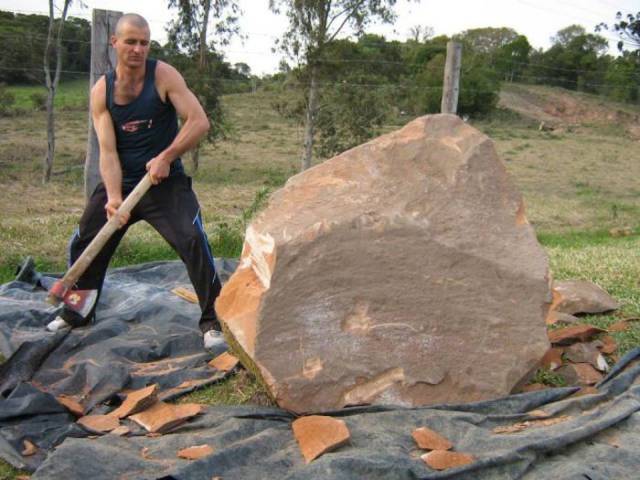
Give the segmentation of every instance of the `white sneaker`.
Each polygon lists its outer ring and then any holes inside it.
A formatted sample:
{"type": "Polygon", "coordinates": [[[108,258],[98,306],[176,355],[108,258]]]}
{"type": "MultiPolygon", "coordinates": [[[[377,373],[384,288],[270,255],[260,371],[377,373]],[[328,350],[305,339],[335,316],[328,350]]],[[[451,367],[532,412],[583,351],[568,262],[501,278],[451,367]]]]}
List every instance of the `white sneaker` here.
{"type": "Polygon", "coordinates": [[[57,332],[66,329],[71,329],[71,327],[62,317],[58,316],[56,316],[56,318],[50,322],[49,323],[46,327],[47,330],[51,332],[57,332]]]}
{"type": "Polygon", "coordinates": [[[227,350],[227,345],[224,339],[223,333],[219,331],[214,330],[210,330],[204,333],[203,339],[204,349],[216,354],[220,354],[227,350]]]}

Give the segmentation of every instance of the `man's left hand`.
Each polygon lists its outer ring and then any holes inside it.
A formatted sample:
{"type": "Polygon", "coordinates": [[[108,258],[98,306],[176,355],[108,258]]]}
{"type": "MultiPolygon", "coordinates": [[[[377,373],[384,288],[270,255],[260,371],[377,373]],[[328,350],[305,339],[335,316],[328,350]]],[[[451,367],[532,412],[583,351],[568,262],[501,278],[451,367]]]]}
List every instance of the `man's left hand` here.
{"type": "Polygon", "coordinates": [[[160,156],[157,156],[152,159],[146,164],[146,169],[150,176],[151,182],[154,186],[158,184],[163,180],[168,177],[170,170],[170,164],[167,160],[160,156]]]}

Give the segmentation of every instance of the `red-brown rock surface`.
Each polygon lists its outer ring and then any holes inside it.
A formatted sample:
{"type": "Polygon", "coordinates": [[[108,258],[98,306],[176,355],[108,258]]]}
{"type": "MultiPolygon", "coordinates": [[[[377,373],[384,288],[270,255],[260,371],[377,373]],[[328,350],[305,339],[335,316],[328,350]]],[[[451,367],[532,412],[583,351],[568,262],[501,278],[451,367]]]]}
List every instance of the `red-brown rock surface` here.
{"type": "Polygon", "coordinates": [[[591,282],[582,280],[569,280],[567,281],[554,282],[553,288],[554,292],[554,305],[553,309],[557,311],[570,314],[583,313],[600,313],[618,309],[620,304],[600,287],[591,282]]]}
{"type": "Polygon", "coordinates": [[[436,115],[417,119],[400,130],[361,145],[292,178],[272,196],[267,207],[248,227],[240,265],[217,299],[216,308],[231,343],[243,363],[259,375],[280,406],[298,412],[316,412],[353,404],[382,403],[414,405],[481,400],[507,394],[537,363],[549,348],[544,322],[550,302],[547,259],[525,217],[523,202],[498,158],[491,140],[453,115],[436,115]]]}
{"type": "Polygon", "coordinates": [[[292,422],[292,430],[306,463],[310,463],[314,459],[327,452],[336,449],[350,440],[350,433],[344,421],[327,416],[311,415],[313,416],[301,417],[292,422]]]}

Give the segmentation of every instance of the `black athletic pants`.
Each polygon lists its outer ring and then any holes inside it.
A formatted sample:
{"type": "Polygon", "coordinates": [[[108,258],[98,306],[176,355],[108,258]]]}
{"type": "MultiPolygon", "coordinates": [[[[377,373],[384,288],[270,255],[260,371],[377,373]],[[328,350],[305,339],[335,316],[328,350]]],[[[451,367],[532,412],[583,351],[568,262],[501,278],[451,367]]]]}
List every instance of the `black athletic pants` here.
{"type": "MultiPolygon", "coordinates": [[[[212,329],[221,330],[215,313],[214,302],[221,290],[221,283],[216,273],[210,248],[202,223],[199,205],[191,186],[191,178],[183,174],[166,178],[159,184],[151,187],[131,212],[130,221],[112,236],[76,284],[76,289],[101,291],[109,262],[117,246],[129,227],[138,221],[145,220],[156,229],[178,254],[187,267],[188,274],[197,294],[202,314],[199,325],[202,332],[212,329]]],[[[107,202],[107,194],[103,184],[99,184],[89,200],[76,231],[69,244],[69,262],[70,266],[76,260],[107,221],[106,213],[104,207],[107,202]]],[[[87,324],[95,314],[95,304],[90,314],[85,319],[65,307],[61,315],[71,326],[79,326],[87,324]]],[[[126,197],[132,188],[125,188],[123,193],[126,197]]]]}

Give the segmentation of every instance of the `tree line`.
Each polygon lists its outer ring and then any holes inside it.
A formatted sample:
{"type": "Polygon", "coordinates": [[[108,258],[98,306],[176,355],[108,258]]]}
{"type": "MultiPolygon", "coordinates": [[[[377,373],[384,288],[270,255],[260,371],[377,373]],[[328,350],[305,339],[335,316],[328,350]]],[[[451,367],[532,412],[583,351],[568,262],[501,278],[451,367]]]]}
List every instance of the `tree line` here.
{"type": "MultiPolygon", "coordinates": [[[[272,11],[288,15],[289,26],[277,46],[284,57],[278,73],[261,77],[252,76],[247,64],[229,65],[220,49],[238,30],[239,8],[234,0],[168,0],[168,6],[178,10],[178,16],[167,26],[168,40],[164,46],[152,41],[152,55],[178,67],[211,116],[216,119],[210,140],[215,141],[225,136],[229,126],[218,98],[225,93],[249,91],[258,87],[275,91],[273,106],[282,114],[305,123],[305,152],[303,168],[310,166],[313,153],[328,156],[362,142],[371,137],[390,118],[399,114],[415,115],[439,112],[447,41],[454,40],[464,45],[458,114],[473,116],[486,115],[496,108],[501,82],[516,82],[554,86],[601,95],[623,102],[640,104],[640,14],[617,14],[614,25],[600,24],[592,33],[578,25],[570,25],[556,33],[549,49],[534,49],[525,36],[510,28],[477,28],[464,31],[452,37],[433,35],[433,29],[423,26],[412,27],[408,40],[396,41],[366,31],[372,20],[393,23],[395,0],[269,1],[272,11]],[[608,54],[607,32],[620,38],[618,55],[608,54]],[[347,26],[356,33],[355,40],[338,38],[347,26]]],[[[0,35],[6,48],[0,60],[0,83],[43,83],[42,60],[49,21],[47,16],[0,12],[0,35]]],[[[71,16],[66,22],[62,44],[63,80],[89,71],[90,51],[90,22],[71,16]]]]}

